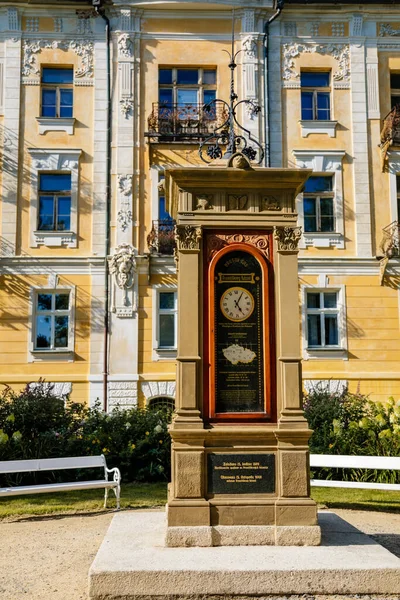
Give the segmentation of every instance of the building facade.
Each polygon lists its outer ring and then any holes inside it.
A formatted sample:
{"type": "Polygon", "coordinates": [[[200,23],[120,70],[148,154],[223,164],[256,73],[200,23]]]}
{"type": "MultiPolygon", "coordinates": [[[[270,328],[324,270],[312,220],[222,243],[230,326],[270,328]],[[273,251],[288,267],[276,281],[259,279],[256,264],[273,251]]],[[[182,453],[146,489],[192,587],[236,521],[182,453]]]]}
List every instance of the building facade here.
{"type": "MultiPolygon", "coordinates": [[[[229,56],[233,32],[236,57],[235,85],[238,96],[260,106],[260,112],[247,105],[238,118],[265,148],[265,166],[307,168],[314,170],[297,202],[302,235],[299,258],[300,323],[302,330],[304,387],[323,380],[336,389],[346,386],[380,400],[400,393],[399,275],[400,131],[400,8],[392,3],[279,2],[271,0],[163,3],[122,1],[92,2],[25,2],[16,0],[0,4],[0,135],[1,177],[0,383],[18,387],[42,378],[54,384],[56,392],[93,405],[98,399],[104,407],[174,403],[178,300],[174,254],[174,224],[165,205],[163,174],[166,166],[202,165],[197,146],[225,119],[220,105],[207,111],[203,106],[217,98],[228,100],[230,91],[229,56]]],[[[239,210],[246,197],[231,198],[228,210],[239,210]]],[[[197,210],[208,210],[211,199],[199,197],[197,210]]],[[[264,198],[270,209],[281,210],[272,196],[264,198]]]]}

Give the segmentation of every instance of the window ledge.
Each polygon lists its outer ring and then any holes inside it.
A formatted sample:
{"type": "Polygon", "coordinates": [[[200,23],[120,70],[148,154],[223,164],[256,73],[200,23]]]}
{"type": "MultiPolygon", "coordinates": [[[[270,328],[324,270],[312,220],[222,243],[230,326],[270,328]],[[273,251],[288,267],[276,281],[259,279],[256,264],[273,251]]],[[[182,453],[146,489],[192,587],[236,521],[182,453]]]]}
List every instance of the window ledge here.
{"type": "Polygon", "coordinates": [[[77,237],[76,233],[68,231],[34,231],[33,234],[32,247],[37,247],[41,245],[51,247],[62,247],[77,248],[77,237]]]}
{"type": "Polygon", "coordinates": [[[175,348],[168,349],[166,348],[154,348],[153,351],[153,359],[154,361],[163,360],[175,360],[177,355],[177,349],[175,348]]]}
{"type": "Polygon", "coordinates": [[[30,350],[30,358],[29,362],[51,362],[58,361],[69,362],[73,362],[74,358],[74,350],[64,349],[65,348],[57,350],[30,350]]]}
{"type": "Polygon", "coordinates": [[[311,360],[315,359],[324,360],[348,360],[347,350],[343,348],[305,348],[304,353],[304,360],[311,360]]]}
{"type": "Polygon", "coordinates": [[[339,249],[344,249],[344,238],[343,234],[334,232],[303,232],[303,238],[304,242],[302,247],[305,248],[311,247],[320,248],[324,248],[335,247],[339,249]]]}
{"type": "Polygon", "coordinates": [[[39,129],[39,134],[42,135],[49,131],[65,131],[68,135],[74,135],[75,118],[71,118],[41,117],[35,117],[38,123],[39,129]]]}
{"type": "Polygon", "coordinates": [[[306,137],[310,134],[326,134],[332,137],[336,137],[336,128],[338,121],[307,120],[306,120],[300,120],[301,130],[302,137],[306,137]]]}

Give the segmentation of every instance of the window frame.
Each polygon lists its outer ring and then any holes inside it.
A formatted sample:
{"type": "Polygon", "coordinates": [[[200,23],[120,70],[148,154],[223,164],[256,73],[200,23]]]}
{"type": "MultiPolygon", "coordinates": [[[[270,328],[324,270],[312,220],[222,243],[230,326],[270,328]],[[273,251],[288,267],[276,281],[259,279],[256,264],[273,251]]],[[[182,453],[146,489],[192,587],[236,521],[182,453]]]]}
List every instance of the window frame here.
{"type": "Polygon", "coordinates": [[[398,75],[400,78],[400,71],[399,71],[393,70],[395,71],[390,71],[390,76],[389,74],[390,80],[389,79],[390,87],[390,106],[392,111],[394,107],[394,106],[400,104],[400,88],[393,88],[392,85],[391,78],[392,74],[394,75],[398,75]],[[392,98],[394,97],[398,97],[399,101],[397,103],[393,104],[392,98]]]}
{"type": "MultiPolygon", "coordinates": [[[[345,285],[331,285],[301,285],[301,292],[302,320],[302,336],[303,356],[304,360],[315,359],[319,359],[323,360],[330,359],[348,360],[347,345],[346,316],[345,289],[345,285]],[[338,345],[331,345],[311,346],[308,342],[308,315],[310,310],[312,314],[324,312],[337,315],[338,341],[338,345]],[[337,305],[335,309],[308,309],[307,304],[307,297],[309,293],[337,293],[337,305]]],[[[319,283],[325,283],[328,279],[326,274],[319,275],[319,283]]],[[[321,341],[324,341],[323,332],[321,328],[321,341]]]]}
{"type": "Polygon", "coordinates": [[[40,84],[41,88],[40,109],[40,118],[45,119],[70,119],[74,118],[74,71],[73,66],[66,66],[41,65],[41,79],[40,84]],[[68,70],[72,71],[72,83],[46,83],[42,81],[43,73],[43,69],[64,70],[68,70]],[[43,89],[52,90],[56,90],[55,116],[51,116],[43,115],[43,89]],[[72,116],[61,116],[61,89],[71,89],[73,93],[72,98],[72,116]]]}
{"type": "Polygon", "coordinates": [[[54,173],[47,171],[41,171],[38,173],[39,177],[39,190],[38,188],[39,205],[37,213],[37,221],[36,230],[43,232],[61,232],[70,233],[71,231],[72,200],[71,194],[72,182],[72,175],[70,172],[71,180],[71,187],[69,191],[64,191],[60,190],[51,192],[43,191],[40,188],[40,179],[41,175],[56,175],[65,174],[69,173],[65,171],[61,173],[59,172],[54,173]],[[53,198],[53,223],[56,227],[52,229],[40,229],[40,201],[41,197],[46,197],[53,198]],[[58,223],[58,198],[70,198],[70,213],[69,217],[70,221],[70,229],[60,229],[57,227],[58,223]]]}
{"type": "Polygon", "coordinates": [[[164,360],[173,360],[177,354],[178,332],[178,305],[177,286],[175,285],[162,284],[153,286],[153,308],[152,312],[153,318],[153,333],[152,337],[153,345],[153,361],[164,360]],[[168,347],[160,345],[160,314],[174,314],[175,318],[174,326],[175,346],[168,347]],[[160,293],[175,293],[175,304],[174,309],[159,309],[160,293]]]}
{"type": "MultiPolygon", "coordinates": [[[[57,287],[45,286],[35,286],[31,288],[30,293],[29,330],[29,351],[28,362],[32,362],[46,360],[62,360],[70,362],[73,361],[75,334],[75,303],[76,293],[75,286],[66,286],[62,285],[57,287]],[[38,348],[36,344],[37,316],[41,314],[47,314],[49,311],[37,311],[37,299],[40,294],[52,294],[55,303],[55,294],[69,293],[69,306],[68,311],[64,310],[60,311],[60,316],[65,316],[61,313],[67,313],[69,317],[68,326],[68,345],[65,347],[38,348]]],[[[52,332],[52,340],[54,340],[54,332],[52,332]]]]}
{"type": "Polygon", "coordinates": [[[178,89],[197,89],[197,100],[196,104],[200,106],[204,105],[204,90],[215,90],[215,97],[217,97],[217,67],[204,67],[180,65],[171,66],[165,65],[159,65],[158,71],[165,69],[172,69],[172,83],[168,84],[161,84],[158,79],[158,102],[160,106],[161,104],[159,93],[161,89],[172,89],[172,105],[178,105],[178,89]],[[198,70],[198,80],[197,84],[192,83],[190,84],[178,84],[178,70],[198,70]],[[215,71],[216,77],[216,84],[207,84],[203,83],[204,71],[211,71],[215,71]]]}
{"type": "Polygon", "coordinates": [[[35,248],[40,246],[77,248],[78,235],[78,209],[79,187],[79,160],[82,153],[82,149],[48,149],[28,148],[28,152],[31,157],[31,165],[30,174],[31,178],[30,195],[30,229],[31,235],[30,246],[35,248]],[[70,230],[66,231],[38,230],[39,198],[39,175],[48,173],[71,173],[71,207],[70,230]]]}
{"type": "Polygon", "coordinates": [[[332,190],[325,192],[303,192],[303,203],[304,225],[304,233],[308,234],[321,233],[326,234],[333,233],[337,233],[336,228],[336,218],[335,195],[335,185],[334,174],[326,174],[328,173],[318,174],[314,173],[309,177],[319,177],[330,178],[332,182],[332,190]],[[332,199],[334,228],[331,230],[321,230],[321,199],[332,199]],[[304,203],[307,198],[311,198],[315,200],[316,214],[316,223],[317,227],[316,230],[306,230],[305,225],[305,220],[307,217],[304,210],[304,203]]]}
{"type": "Polygon", "coordinates": [[[307,69],[301,69],[300,77],[301,105],[301,121],[311,121],[321,123],[332,121],[333,113],[332,90],[332,71],[321,69],[315,70],[305,68],[307,69]],[[313,87],[309,86],[301,86],[301,73],[329,73],[329,86],[325,87],[317,86],[313,87]],[[318,94],[322,93],[329,95],[329,119],[318,119],[318,94]],[[312,93],[312,119],[307,119],[303,117],[303,92],[308,93],[312,93]]]}

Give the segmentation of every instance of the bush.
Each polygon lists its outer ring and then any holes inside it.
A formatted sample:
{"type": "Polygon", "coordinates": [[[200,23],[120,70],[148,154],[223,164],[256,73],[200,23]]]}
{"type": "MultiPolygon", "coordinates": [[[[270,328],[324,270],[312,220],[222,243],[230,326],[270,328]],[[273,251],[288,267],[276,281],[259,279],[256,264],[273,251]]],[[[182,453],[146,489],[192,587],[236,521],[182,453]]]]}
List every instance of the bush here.
{"type": "MultiPolygon", "coordinates": [[[[164,410],[124,409],[115,409],[109,414],[103,413],[98,406],[92,408],[55,397],[51,385],[41,381],[33,387],[29,385],[19,394],[7,386],[0,396],[0,460],[10,460],[106,454],[108,467],[117,466],[121,471],[123,481],[153,481],[168,480],[170,476],[170,439],[167,428],[172,413],[164,410]]],[[[72,475],[58,472],[54,474],[50,473],[31,474],[3,477],[0,485],[24,482],[58,481],[67,479],[72,475]]],[[[86,469],[81,475],[86,478],[88,474],[86,469]]],[[[74,474],[79,478],[78,472],[74,474]]]]}
{"type": "MultiPolygon", "coordinates": [[[[305,396],[304,403],[305,416],[313,433],[310,439],[310,451],[314,453],[328,454],[381,456],[400,456],[400,401],[395,402],[393,398],[389,398],[387,403],[375,402],[360,394],[352,394],[347,391],[333,393],[317,387],[305,396]]],[[[379,482],[392,483],[400,482],[400,472],[386,471],[330,469],[325,468],[317,471],[319,478],[349,479],[355,481],[366,481],[371,480],[379,482]]]]}

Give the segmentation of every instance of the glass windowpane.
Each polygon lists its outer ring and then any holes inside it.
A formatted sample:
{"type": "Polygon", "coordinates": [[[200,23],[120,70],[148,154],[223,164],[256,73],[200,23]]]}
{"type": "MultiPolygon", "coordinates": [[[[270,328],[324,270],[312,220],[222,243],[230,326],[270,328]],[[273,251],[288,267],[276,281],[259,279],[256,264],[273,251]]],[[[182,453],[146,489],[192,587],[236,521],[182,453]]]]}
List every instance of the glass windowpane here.
{"type": "Polygon", "coordinates": [[[304,228],[305,232],[316,232],[317,230],[317,221],[316,217],[305,217],[304,220],[304,228]]]}
{"type": "Polygon", "coordinates": [[[338,332],[337,319],[337,315],[325,315],[325,345],[338,345],[338,332]]]}
{"type": "Polygon", "coordinates": [[[216,96],[216,91],[214,90],[204,90],[203,95],[204,104],[207,104],[212,101],[215,100],[216,96]]]}
{"type": "Polygon", "coordinates": [[[64,174],[40,174],[40,191],[71,191],[71,174],[66,173],[64,174]]]}
{"type": "Polygon", "coordinates": [[[337,308],[337,296],[336,292],[332,293],[324,293],[324,308],[337,308]]]}
{"type": "Polygon", "coordinates": [[[178,69],[177,72],[177,83],[180,84],[189,85],[194,84],[198,84],[199,77],[198,73],[198,69],[178,69]]]}
{"type": "Polygon", "coordinates": [[[307,293],[307,308],[312,309],[319,309],[320,307],[320,293],[307,293]]]}
{"type": "Polygon", "coordinates": [[[56,316],[55,319],[54,344],[55,348],[66,347],[68,346],[68,320],[69,320],[68,316],[56,316]]]}
{"type": "Polygon", "coordinates": [[[178,89],[177,92],[177,100],[178,104],[182,105],[183,104],[189,104],[193,105],[198,103],[198,90],[196,89],[178,89]]]}
{"type": "Polygon", "coordinates": [[[325,87],[329,87],[330,83],[330,72],[317,72],[301,71],[301,87],[311,87],[316,88],[325,87]]]}
{"type": "Polygon", "coordinates": [[[216,84],[216,71],[215,69],[213,70],[204,70],[203,73],[203,84],[212,85],[216,84]]]}
{"type": "Polygon", "coordinates": [[[167,212],[166,207],[165,197],[160,195],[159,200],[159,220],[171,220],[171,215],[167,212]]]}
{"type": "Polygon", "coordinates": [[[38,230],[54,230],[54,201],[53,197],[45,197],[39,197],[39,207],[38,230]]]}
{"type": "Polygon", "coordinates": [[[173,101],[173,90],[171,89],[160,89],[159,92],[159,103],[165,105],[172,105],[173,101]]]}
{"type": "Polygon", "coordinates": [[[159,331],[159,339],[160,347],[175,347],[175,314],[160,314],[159,317],[160,330],[159,331]]]}
{"type": "Polygon", "coordinates": [[[320,231],[323,232],[331,232],[335,231],[335,227],[334,218],[332,217],[321,217],[321,222],[320,231]]]}
{"type": "Polygon", "coordinates": [[[71,202],[71,197],[59,197],[58,202],[57,229],[66,231],[70,230],[70,224],[71,202]]]}
{"type": "Polygon", "coordinates": [[[159,83],[162,84],[172,84],[172,69],[159,69],[159,83]]]}
{"type": "Polygon", "coordinates": [[[400,73],[391,73],[390,76],[390,85],[392,89],[400,89],[400,73]]]}
{"type": "Polygon", "coordinates": [[[159,308],[162,309],[174,309],[175,307],[175,293],[173,292],[161,292],[159,295],[159,308]]]}
{"type": "Polygon", "coordinates": [[[36,348],[51,348],[51,316],[38,316],[36,320],[36,348]]]}
{"type": "Polygon", "coordinates": [[[308,323],[308,346],[321,346],[321,328],[320,315],[308,315],[307,319],[308,323]]]}
{"type": "Polygon", "coordinates": [[[330,95],[325,93],[317,93],[317,120],[330,120],[330,95]]]}
{"type": "Polygon", "coordinates": [[[304,210],[304,214],[307,216],[315,216],[316,214],[316,199],[314,198],[310,198],[304,197],[303,202],[304,210]]]}
{"type": "Polygon", "coordinates": [[[68,310],[69,308],[69,294],[56,294],[55,297],[55,310],[68,310]]]}
{"type": "Polygon", "coordinates": [[[312,193],[332,191],[332,176],[327,177],[325,176],[310,176],[306,182],[304,192],[307,193],[312,193]]]}
{"type": "Polygon", "coordinates": [[[302,92],[301,95],[301,105],[302,119],[305,120],[312,120],[314,116],[313,113],[313,93],[311,92],[302,92]]]}
{"type": "Polygon", "coordinates": [[[52,83],[59,84],[64,83],[73,84],[73,68],[60,68],[44,67],[42,70],[42,83],[52,83]]]}
{"type": "Polygon", "coordinates": [[[50,294],[38,294],[37,297],[37,309],[38,311],[51,310],[52,295],[50,294]]]}

